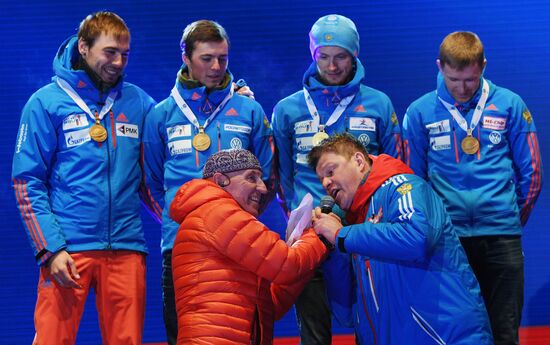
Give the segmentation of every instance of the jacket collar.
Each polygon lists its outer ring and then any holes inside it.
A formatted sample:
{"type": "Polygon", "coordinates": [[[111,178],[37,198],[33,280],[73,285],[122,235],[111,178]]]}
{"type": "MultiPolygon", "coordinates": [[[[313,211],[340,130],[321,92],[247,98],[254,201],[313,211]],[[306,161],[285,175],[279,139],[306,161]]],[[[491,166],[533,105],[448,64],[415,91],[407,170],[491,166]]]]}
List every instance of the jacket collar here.
{"type": "Polygon", "coordinates": [[[98,76],[94,75],[90,68],[82,64],[81,56],[78,50],[78,39],[75,34],[64,41],[59,48],[57,53],[53,61],[53,69],[56,76],[65,80],[76,90],[83,99],[90,99],[96,102],[103,102],[111,90],[120,91],[123,84],[123,77],[121,77],[117,83],[111,87],[104,86],[97,82],[98,76]],[[94,78],[90,77],[92,74],[94,78]]]}
{"type": "Polygon", "coordinates": [[[211,103],[214,108],[229,94],[233,79],[233,75],[227,69],[222,85],[211,90],[207,90],[207,88],[199,82],[188,77],[187,70],[188,72],[187,66],[183,65],[181,69],[178,72],[176,82],[176,86],[181,96],[192,108],[196,109],[202,105],[207,100],[211,103]]]}
{"type": "Polygon", "coordinates": [[[355,58],[355,73],[353,78],[347,84],[343,85],[332,86],[324,85],[317,77],[317,68],[316,63],[314,60],[303,76],[303,86],[307,89],[311,96],[315,98],[324,96],[331,100],[334,99],[341,99],[358,92],[360,88],[361,83],[364,79],[365,75],[364,68],[359,59],[355,58]]]}
{"type": "Polygon", "coordinates": [[[378,156],[368,155],[373,161],[369,174],[365,182],[360,185],[353,199],[349,210],[346,214],[346,219],[350,225],[364,222],[366,216],[368,205],[368,201],[371,197],[386,180],[395,175],[402,174],[413,174],[411,169],[401,161],[385,154],[382,154],[378,156]]]}
{"type": "MultiPolygon", "coordinates": [[[[481,89],[482,81],[480,80],[480,85],[478,89],[474,95],[469,101],[462,103],[458,103],[449,92],[445,84],[444,77],[442,73],[438,71],[437,80],[437,95],[445,101],[451,104],[456,106],[459,110],[463,110],[467,111],[475,108],[481,96],[481,89]]],[[[484,78],[482,75],[479,79],[484,78]]]]}

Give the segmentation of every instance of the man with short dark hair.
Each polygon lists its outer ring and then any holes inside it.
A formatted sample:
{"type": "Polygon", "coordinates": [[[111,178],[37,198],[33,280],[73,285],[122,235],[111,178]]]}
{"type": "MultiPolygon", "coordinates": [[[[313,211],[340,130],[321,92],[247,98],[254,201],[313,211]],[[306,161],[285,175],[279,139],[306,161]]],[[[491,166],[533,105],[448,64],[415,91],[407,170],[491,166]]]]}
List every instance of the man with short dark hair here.
{"type": "MultiPolygon", "coordinates": [[[[306,154],[324,138],[331,134],[345,131],[355,136],[374,154],[385,153],[401,159],[401,141],[399,124],[390,99],[383,93],[363,84],[365,77],[365,70],[359,58],[359,36],[355,24],[349,18],[334,14],[321,17],[314,23],[309,34],[311,56],[313,61],[303,77],[303,89],[281,100],[274,108],[272,120],[275,141],[277,148],[279,165],[278,169],[282,193],[286,208],[290,210],[295,209],[307,193],[311,193],[316,204],[322,198],[324,192],[314,172],[307,164],[306,154]]],[[[330,312],[326,300],[321,270],[308,285],[296,303],[296,310],[302,345],[330,345],[332,341],[330,312]]]]}
{"type": "MultiPolygon", "coordinates": [[[[158,104],[147,117],[143,141],[144,147],[146,181],[150,193],[155,201],[152,208],[157,217],[162,220],[163,286],[164,318],[169,344],[175,344],[177,337],[177,320],[174,299],[171,258],[172,247],[179,225],[169,217],[170,206],[176,192],[182,184],[195,178],[200,178],[203,167],[208,157],[222,149],[250,149],[258,158],[262,166],[263,173],[262,178],[271,191],[272,173],[273,144],[270,125],[260,104],[252,99],[236,93],[233,89],[233,75],[228,71],[229,53],[229,39],[225,30],[220,24],[209,20],[200,20],[190,24],[185,28],[181,42],[183,65],[177,75],[177,79],[170,96],[158,104]]],[[[262,205],[267,202],[263,196],[262,205]]]]}
{"type": "Polygon", "coordinates": [[[141,181],[140,154],[140,139],[145,114],[154,106],[154,101],[141,89],[122,80],[123,73],[128,61],[130,49],[130,33],[122,18],[111,12],[97,12],[86,17],[81,23],[77,36],[72,36],[61,45],[53,63],[55,75],[52,82],[33,94],[22,111],[18,140],[15,149],[12,174],[15,192],[24,226],[28,233],[37,263],[41,266],[35,317],[36,335],[33,344],[74,344],[85,303],[91,288],[95,289],[100,328],[104,343],[116,345],[141,344],[144,318],[145,292],[145,256],[147,250],[139,212],[140,202],[138,193],[141,181]]]}
{"type": "Polygon", "coordinates": [[[532,116],[523,100],[516,94],[491,82],[483,77],[486,61],[482,42],[477,35],[471,32],[458,31],[447,35],[441,44],[437,65],[439,69],[437,80],[437,89],[421,97],[410,105],[404,119],[404,131],[407,162],[417,175],[427,180],[442,199],[450,215],[480,286],[490,318],[495,344],[502,345],[518,344],[523,301],[524,279],[524,257],[521,241],[522,230],[540,193],[542,182],[542,166],[536,130],[532,116]]]}
{"type": "Polygon", "coordinates": [[[312,149],[308,156],[309,163],[316,172],[325,190],[346,213],[347,226],[343,225],[339,217],[333,213],[325,214],[317,207],[313,219],[315,231],[335,245],[336,249],[323,265],[329,298],[334,316],[344,325],[353,326],[360,344],[392,345],[397,344],[493,344],[489,322],[476,280],[441,200],[424,180],[414,175],[404,163],[387,155],[369,156],[363,144],[347,133],[331,137],[312,149]]]}

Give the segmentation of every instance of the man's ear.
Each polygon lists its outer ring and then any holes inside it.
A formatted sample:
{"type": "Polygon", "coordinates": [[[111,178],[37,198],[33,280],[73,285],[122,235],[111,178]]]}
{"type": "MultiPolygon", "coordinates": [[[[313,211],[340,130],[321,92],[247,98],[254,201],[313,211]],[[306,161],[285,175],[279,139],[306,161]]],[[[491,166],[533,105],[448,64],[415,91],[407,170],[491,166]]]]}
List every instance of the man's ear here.
{"type": "Polygon", "coordinates": [[[78,50],[81,56],[85,58],[88,52],[89,47],[87,43],[81,38],[78,41],[78,50]]]}
{"type": "Polygon", "coordinates": [[[229,185],[229,180],[227,176],[221,173],[217,172],[212,177],[214,182],[219,186],[223,188],[229,185]]]}
{"type": "Polygon", "coordinates": [[[442,72],[442,68],[440,59],[436,59],[436,64],[440,72],[442,72]]]}
{"type": "Polygon", "coordinates": [[[367,159],[363,153],[358,151],[352,157],[352,158],[360,169],[363,172],[367,170],[369,164],[367,159]]]}
{"type": "Polygon", "coordinates": [[[190,61],[188,57],[185,53],[184,51],[182,54],[182,60],[186,66],[189,66],[190,65],[190,61]]]}

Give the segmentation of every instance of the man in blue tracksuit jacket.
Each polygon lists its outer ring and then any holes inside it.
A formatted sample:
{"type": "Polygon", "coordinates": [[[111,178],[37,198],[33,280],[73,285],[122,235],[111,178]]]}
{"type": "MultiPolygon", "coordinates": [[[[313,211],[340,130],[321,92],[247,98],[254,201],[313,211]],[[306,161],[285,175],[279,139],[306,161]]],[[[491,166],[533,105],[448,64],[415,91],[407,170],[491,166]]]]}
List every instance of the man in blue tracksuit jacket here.
{"type": "Polygon", "coordinates": [[[204,164],[210,155],[224,149],[247,149],[254,153],[262,165],[263,179],[273,190],[272,165],[273,153],[272,130],[261,106],[252,99],[233,92],[233,75],[227,70],[229,39],[223,27],[214,21],[201,20],[188,25],[184,31],[181,42],[184,65],[178,73],[175,86],[170,96],[158,104],[147,117],[143,141],[144,145],[146,182],[151,196],[155,201],[152,210],[162,222],[163,284],[164,318],[169,344],[175,344],[177,337],[177,323],[172,276],[171,253],[174,241],[179,225],[170,218],[169,213],[170,205],[177,191],[182,184],[195,178],[201,178],[204,164]]]}
{"type": "Polygon", "coordinates": [[[23,109],[13,162],[13,182],[20,213],[37,261],[41,268],[35,317],[36,344],[71,344],[75,342],[78,326],[90,287],[95,289],[102,335],[106,344],[140,344],[144,319],[145,289],[145,255],[147,250],[139,212],[140,204],[139,193],[142,177],[140,162],[140,142],[145,115],[154,105],[154,101],[142,89],[121,80],[129,55],[130,33],[123,20],[112,12],[99,12],[88,16],[81,24],[78,35],[69,38],[61,45],[53,63],[55,75],[50,83],[33,94],[23,109]]]}
{"type": "Polygon", "coordinates": [[[427,180],[442,199],[469,258],[470,263],[478,279],[491,321],[495,344],[518,344],[518,331],[523,303],[523,255],[521,243],[522,228],[527,220],[541,189],[542,165],[534,121],[526,105],[518,95],[508,90],[497,86],[484,78],[483,73],[486,62],[481,41],[473,32],[455,32],[448,35],[442,42],[437,63],[440,71],[437,80],[437,89],[421,97],[410,105],[404,119],[404,133],[407,162],[417,175],[427,180]]]}
{"type": "MultiPolygon", "coordinates": [[[[273,131],[278,154],[279,167],[278,172],[285,205],[289,210],[295,209],[307,193],[311,193],[316,205],[325,193],[314,172],[307,164],[306,156],[322,133],[330,134],[342,132],[347,132],[357,137],[372,154],[385,153],[401,159],[401,147],[400,128],[391,101],[384,93],[364,85],[365,70],[357,56],[359,51],[359,36],[354,23],[349,19],[340,15],[327,15],[317,20],[310,32],[310,48],[313,62],[303,76],[303,89],[283,99],[275,106],[272,119],[273,131]]],[[[331,344],[331,327],[330,314],[325,297],[321,270],[306,287],[296,303],[296,308],[302,344],[331,344]]]]}
{"type": "Polygon", "coordinates": [[[333,314],[341,323],[355,327],[357,339],[360,345],[429,344],[490,345],[492,341],[490,325],[477,282],[442,202],[429,185],[402,162],[387,155],[369,156],[361,143],[348,134],[333,136],[311,151],[308,158],[327,192],[346,213],[347,226],[343,226],[339,218],[333,213],[324,215],[318,207],[313,218],[315,231],[336,246],[323,267],[333,314]]]}

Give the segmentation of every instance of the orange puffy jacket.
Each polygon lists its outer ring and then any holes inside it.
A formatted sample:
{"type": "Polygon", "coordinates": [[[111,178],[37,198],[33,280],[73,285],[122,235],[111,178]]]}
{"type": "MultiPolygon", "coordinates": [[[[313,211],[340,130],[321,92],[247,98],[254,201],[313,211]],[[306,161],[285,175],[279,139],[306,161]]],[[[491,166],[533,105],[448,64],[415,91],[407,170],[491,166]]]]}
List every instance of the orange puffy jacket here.
{"type": "Polygon", "coordinates": [[[171,205],[170,214],[175,221],[181,224],[174,243],[172,254],[173,273],[178,323],[178,344],[272,344],[274,321],[284,315],[292,305],[315,269],[329,252],[311,229],[306,230],[301,239],[290,247],[274,232],[270,230],[249,213],[243,210],[232,196],[214,183],[206,180],[193,180],[181,186],[171,205]]]}

